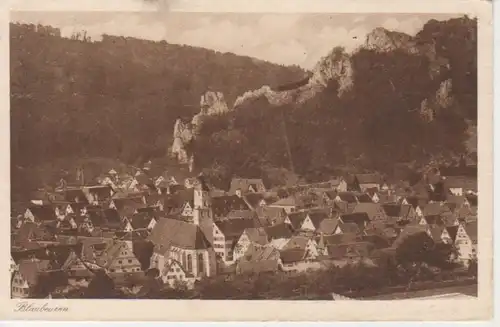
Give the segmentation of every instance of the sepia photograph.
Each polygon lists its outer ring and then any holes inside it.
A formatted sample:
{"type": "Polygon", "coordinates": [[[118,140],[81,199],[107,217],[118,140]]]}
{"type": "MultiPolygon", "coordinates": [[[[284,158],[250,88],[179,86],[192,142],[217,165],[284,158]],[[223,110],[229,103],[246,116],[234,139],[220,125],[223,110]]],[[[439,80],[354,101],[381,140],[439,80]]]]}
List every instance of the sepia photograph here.
{"type": "Polygon", "coordinates": [[[10,122],[10,299],[17,301],[16,311],[45,311],[57,300],[128,300],[377,301],[426,300],[478,300],[480,251],[493,251],[480,240],[478,221],[493,219],[480,215],[479,204],[487,196],[478,189],[478,183],[478,134],[478,16],[468,13],[435,13],[227,12],[34,10],[9,12],[10,122]]]}

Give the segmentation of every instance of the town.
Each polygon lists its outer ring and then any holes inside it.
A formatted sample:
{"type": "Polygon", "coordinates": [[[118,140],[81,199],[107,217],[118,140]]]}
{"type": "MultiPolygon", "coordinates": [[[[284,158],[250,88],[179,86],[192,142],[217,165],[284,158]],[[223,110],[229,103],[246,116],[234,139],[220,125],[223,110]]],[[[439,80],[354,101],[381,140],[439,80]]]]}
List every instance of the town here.
{"type": "Polygon", "coordinates": [[[123,293],[138,297],[154,282],[154,289],[194,289],[201,281],[219,276],[234,276],[248,274],[310,272],[362,262],[374,264],[382,253],[394,253],[405,240],[416,235],[425,236],[435,244],[445,244],[454,249],[447,260],[465,271],[477,262],[477,163],[463,161],[457,166],[439,167],[412,185],[407,181],[389,181],[377,173],[350,174],[336,177],[317,183],[299,183],[293,186],[268,188],[262,179],[233,177],[228,190],[218,189],[208,183],[205,177],[177,167],[156,169],[148,162],[134,172],[124,172],[112,169],[91,181],[83,181],[83,170],[78,170],[73,183],[62,179],[53,192],[41,191],[34,195],[24,212],[11,217],[11,294],[13,298],[72,298],[71,294],[83,294],[91,288],[93,280],[104,274],[123,293]]]}

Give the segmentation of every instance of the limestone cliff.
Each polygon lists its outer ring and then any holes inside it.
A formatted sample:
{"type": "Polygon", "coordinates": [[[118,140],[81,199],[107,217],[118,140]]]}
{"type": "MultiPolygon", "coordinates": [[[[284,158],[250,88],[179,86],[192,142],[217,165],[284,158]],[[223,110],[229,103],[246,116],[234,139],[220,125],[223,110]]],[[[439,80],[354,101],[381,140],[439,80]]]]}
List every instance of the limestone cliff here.
{"type": "Polygon", "coordinates": [[[185,122],[180,119],[177,120],[174,126],[173,137],[173,143],[170,149],[170,154],[181,163],[186,164],[193,165],[194,158],[192,153],[188,150],[189,146],[195,139],[198,134],[203,122],[204,117],[211,115],[218,115],[226,113],[230,110],[221,92],[208,91],[200,97],[200,112],[194,116],[189,123],[185,122]]]}

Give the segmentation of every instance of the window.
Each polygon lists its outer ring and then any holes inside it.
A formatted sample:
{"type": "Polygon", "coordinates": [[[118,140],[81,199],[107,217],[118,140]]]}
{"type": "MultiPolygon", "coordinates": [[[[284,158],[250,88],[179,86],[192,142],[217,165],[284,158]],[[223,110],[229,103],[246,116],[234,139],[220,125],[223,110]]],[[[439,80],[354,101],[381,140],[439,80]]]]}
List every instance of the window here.
{"type": "Polygon", "coordinates": [[[115,269],[110,269],[110,272],[115,272],[115,269]]]}
{"type": "Polygon", "coordinates": [[[187,269],[188,271],[192,271],[193,269],[192,260],[192,256],[193,255],[189,254],[187,256],[187,269]]]}
{"type": "Polygon", "coordinates": [[[118,264],[122,264],[122,260],[118,260],[118,264]]]}
{"type": "Polygon", "coordinates": [[[184,269],[186,269],[187,266],[186,253],[183,253],[182,258],[182,264],[184,269]]]}
{"type": "Polygon", "coordinates": [[[132,263],[132,259],[128,259],[128,263],[132,263]]]}
{"type": "Polygon", "coordinates": [[[202,253],[198,254],[198,269],[199,273],[203,273],[204,271],[204,257],[202,253]]]}

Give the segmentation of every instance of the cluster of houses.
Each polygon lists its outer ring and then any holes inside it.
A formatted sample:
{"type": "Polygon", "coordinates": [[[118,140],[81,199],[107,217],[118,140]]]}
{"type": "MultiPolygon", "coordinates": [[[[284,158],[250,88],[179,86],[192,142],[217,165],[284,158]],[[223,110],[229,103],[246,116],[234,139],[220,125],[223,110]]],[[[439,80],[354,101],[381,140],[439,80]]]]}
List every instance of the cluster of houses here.
{"type": "Polygon", "coordinates": [[[11,219],[11,251],[12,297],[53,296],[88,286],[97,271],[104,271],[118,286],[137,291],[146,272],[156,271],[158,281],[175,288],[180,285],[191,287],[201,278],[222,274],[239,274],[249,272],[302,271],[372,259],[381,251],[395,249],[409,234],[426,233],[437,243],[455,244],[458,256],[451,258],[467,265],[477,252],[477,178],[449,168],[412,186],[404,182],[388,183],[378,174],[360,174],[332,179],[324,182],[277,189],[268,189],[262,179],[233,178],[229,190],[219,190],[209,186],[202,175],[194,176],[179,170],[154,173],[146,166],[126,178],[112,169],[92,185],[70,186],[63,182],[54,192],[43,192],[29,203],[25,212],[11,219]],[[49,283],[56,285],[47,291],[49,283]]]}

